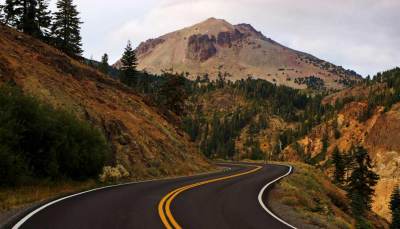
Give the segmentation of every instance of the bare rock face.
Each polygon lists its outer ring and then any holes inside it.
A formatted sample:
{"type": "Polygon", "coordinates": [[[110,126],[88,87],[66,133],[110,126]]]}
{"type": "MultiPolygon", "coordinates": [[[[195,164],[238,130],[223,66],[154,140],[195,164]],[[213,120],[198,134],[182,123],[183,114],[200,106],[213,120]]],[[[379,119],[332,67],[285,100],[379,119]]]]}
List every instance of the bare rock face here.
{"type": "Polygon", "coordinates": [[[142,55],[150,51],[160,44],[162,44],[165,40],[161,38],[158,38],[154,39],[150,39],[144,42],[141,42],[139,46],[137,47],[136,52],[137,55],[142,55]]]}
{"type": "Polygon", "coordinates": [[[188,40],[188,47],[187,52],[186,54],[189,59],[196,60],[203,62],[215,55],[217,52],[217,50],[215,46],[216,40],[214,36],[208,37],[210,36],[206,34],[200,35],[201,34],[197,34],[190,36],[188,40]]]}
{"type": "Polygon", "coordinates": [[[231,47],[233,42],[240,40],[244,37],[246,36],[238,30],[236,29],[232,30],[234,31],[224,32],[220,32],[218,35],[217,39],[217,43],[219,46],[226,47],[231,47]]]}
{"type": "Polygon", "coordinates": [[[252,27],[250,24],[242,23],[241,24],[235,25],[236,30],[237,30],[242,33],[245,37],[253,36],[264,40],[269,40],[259,31],[258,31],[252,27]]]}

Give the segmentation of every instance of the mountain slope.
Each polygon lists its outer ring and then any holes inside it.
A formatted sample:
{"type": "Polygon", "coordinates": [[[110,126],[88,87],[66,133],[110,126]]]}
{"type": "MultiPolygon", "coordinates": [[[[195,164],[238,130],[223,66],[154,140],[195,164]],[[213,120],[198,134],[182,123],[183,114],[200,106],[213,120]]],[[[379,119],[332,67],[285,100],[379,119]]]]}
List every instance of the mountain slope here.
{"type": "Polygon", "coordinates": [[[6,82],[17,85],[26,93],[36,96],[41,100],[54,106],[76,114],[80,118],[86,120],[101,129],[112,147],[113,157],[109,164],[113,166],[121,165],[129,172],[131,177],[136,178],[180,174],[189,174],[194,172],[203,171],[209,168],[209,164],[189,141],[186,135],[175,126],[168,122],[156,108],[148,105],[142,98],[118,82],[81,63],[68,57],[59,51],[41,42],[7,27],[0,25],[0,84],[6,82]]]}
{"type": "MultiPolygon", "coordinates": [[[[360,76],[355,73],[314,57],[308,54],[290,49],[266,37],[248,24],[233,25],[221,19],[210,18],[198,24],[141,43],[136,50],[139,61],[138,67],[152,73],[160,73],[165,70],[181,73],[190,73],[189,77],[194,79],[198,76],[209,75],[211,79],[215,79],[220,71],[227,79],[236,80],[252,76],[296,88],[316,87],[318,90],[322,87],[331,88],[343,88],[359,80],[360,76]]],[[[120,67],[121,63],[117,61],[116,66],[120,67]]]]}
{"type": "Polygon", "coordinates": [[[326,97],[324,103],[336,104],[348,101],[338,112],[336,116],[317,126],[305,137],[299,140],[297,147],[287,147],[284,151],[285,159],[290,160],[301,160],[305,157],[317,159],[315,162],[324,168],[327,175],[332,173],[331,155],[336,146],[342,153],[347,153],[353,145],[361,145],[367,149],[374,163],[376,172],[381,176],[376,187],[376,195],[374,199],[373,208],[375,212],[389,220],[391,215],[388,206],[391,193],[395,185],[398,184],[400,177],[400,112],[399,92],[400,88],[400,69],[397,68],[382,74],[388,79],[378,79],[372,82],[339,92],[326,97]],[[321,154],[323,146],[324,137],[327,142],[327,149],[325,155],[321,154]],[[301,153],[293,148],[300,148],[301,153]]]}

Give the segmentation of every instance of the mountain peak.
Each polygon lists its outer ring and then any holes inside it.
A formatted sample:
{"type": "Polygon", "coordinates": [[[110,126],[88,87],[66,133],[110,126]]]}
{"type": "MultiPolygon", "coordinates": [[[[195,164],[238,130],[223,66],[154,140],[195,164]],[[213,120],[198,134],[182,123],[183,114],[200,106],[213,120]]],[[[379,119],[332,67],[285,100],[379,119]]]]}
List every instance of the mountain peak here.
{"type": "Polygon", "coordinates": [[[205,23],[220,23],[227,24],[225,23],[229,24],[231,24],[226,21],[227,20],[221,19],[220,19],[213,17],[211,17],[207,19],[202,22],[198,23],[200,24],[205,23]]]}
{"type": "Polygon", "coordinates": [[[212,17],[199,23],[142,43],[136,49],[139,61],[139,69],[158,74],[172,69],[175,73],[188,72],[191,79],[207,74],[211,79],[215,79],[220,73],[228,76],[229,80],[240,80],[249,76],[262,79],[282,85],[298,88],[316,87],[321,88],[342,88],[350,85],[360,79],[358,75],[308,54],[288,48],[266,37],[249,24],[241,24],[233,25],[225,20],[212,17]]]}
{"type": "Polygon", "coordinates": [[[187,28],[188,32],[192,34],[205,34],[212,35],[216,36],[220,32],[230,31],[234,29],[234,26],[225,20],[223,19],[219,19],[212,17],[201,22],[187,28]]]}

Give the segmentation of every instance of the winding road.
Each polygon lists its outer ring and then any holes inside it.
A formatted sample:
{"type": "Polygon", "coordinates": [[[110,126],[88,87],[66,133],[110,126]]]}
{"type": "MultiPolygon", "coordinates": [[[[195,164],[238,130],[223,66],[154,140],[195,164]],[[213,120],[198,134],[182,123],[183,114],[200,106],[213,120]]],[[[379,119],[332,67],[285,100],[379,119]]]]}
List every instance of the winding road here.
{"type": "Polygon", "coordinates": [[[220,229],[229,228],[295,228],[270,212],[266,205],[267,192],[273,182],[291,173],[291,167],[279,165],[230,164],[223,164],[230,169],[223,172],[188,177],[132,183],[104,188],[77,194],[53,201],[24,216],[14,225],[13,229],[22,228],[62,229],[67,228],[116,228],[120,229],[127,228],[205,228],[209,229],[216,228],[220,229]]]}

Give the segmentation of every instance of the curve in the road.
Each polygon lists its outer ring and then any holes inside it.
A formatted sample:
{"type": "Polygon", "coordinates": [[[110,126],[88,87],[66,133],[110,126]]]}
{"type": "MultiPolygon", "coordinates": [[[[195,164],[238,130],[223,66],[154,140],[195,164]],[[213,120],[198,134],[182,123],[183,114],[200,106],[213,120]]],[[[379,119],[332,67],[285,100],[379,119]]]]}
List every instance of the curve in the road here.
{"type": "MultiPolygon", "coordinates": [[[[169,179],[162,179],[151,182],[135,182],[96,189],[76,194],[56,200],[42,206],[26,215],[22,216],[14,228],[29,229],[41,228],[46,229],[65,229],[74,228],[78,229],[97,228],[161,228],[167,227],[160,219],[159,208],[164,216],[170,228],[180,228],[175,225],[185,228],[263,228],[267,226],[271,228],[291,228],[264,211],[256,199],[261,189],[266,192],[269,190],[268,185],[263,189],[265,183],[272,181],[274,182],[288,172],[286,166],[274,165],[261,166],[256,164],[235,164],[229,163],[230,171],[212,173],[194,176],[169,179]]],[[[264,194],[264,203],[267,196],[264,194]]]]}
{"type": "Polygon", "coordinates": [[[291,167],[293,166],[288,166],[289,169],[287,173],[281,176],[270,182],[263,187],[259,193],[258,198],[258,200],[261,206],[266,212],[279,221],[289,227],[293,229],[297,229],[297,228],[285,221],[277,216],[270,210],[268,208],[264,203],[263,200],[263,196],[266,189],[276,182],[285,177],[291,174],[293,168],[291,167]]]}
{"type": "Polygon", "coordinates": [[[180,229],[182,228],[177,222],[173,216],[170,209],[171,204],[175,197],[179,195],[181,193],[187,190],[203,185],[219,181],[233,178],[237,177],[256,172],[262,168],[262,166],[255,166],[255,168],[249,171],[219,178],[207,180],[200,182],[181,187],[172,191],[163,197],[158,206],[158,211],[160,218],[164,225],[167,229],[180,229]]]}

